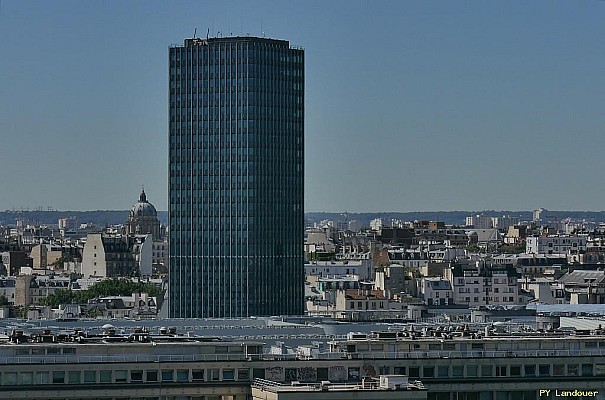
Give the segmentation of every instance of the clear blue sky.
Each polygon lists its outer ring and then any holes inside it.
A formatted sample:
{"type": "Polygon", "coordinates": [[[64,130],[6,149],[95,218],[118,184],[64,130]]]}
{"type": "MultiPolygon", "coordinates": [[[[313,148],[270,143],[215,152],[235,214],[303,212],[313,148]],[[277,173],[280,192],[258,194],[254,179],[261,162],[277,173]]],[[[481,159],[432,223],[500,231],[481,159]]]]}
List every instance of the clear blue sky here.
{"type": "Polygon", "coordinates": [[[605,181],[601,176],[605,149],[605,3],[601,1],[287,1],[271,2],[249,1],[0,1],[0,209],[47,206],[62,210],[127,209],[137,199],[142,184],[157,209],[167,210],[167,48],[198,32],[199,37],[210,33],[263,35],[287,40],[306,49],[306,211],[414,211],[502,209],[605,210],[605,181]]]}

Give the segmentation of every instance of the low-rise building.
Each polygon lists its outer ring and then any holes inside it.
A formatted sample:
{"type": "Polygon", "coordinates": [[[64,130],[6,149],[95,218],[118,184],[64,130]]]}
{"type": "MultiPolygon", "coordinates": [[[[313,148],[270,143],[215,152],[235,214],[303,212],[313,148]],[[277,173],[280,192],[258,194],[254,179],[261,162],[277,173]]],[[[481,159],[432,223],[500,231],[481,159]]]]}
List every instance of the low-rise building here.
{"type": "Polygon", "coordinates": [[[454,305],[454,297],[451,282],[443,278],[437,277],[422,277],[420,280],[419,298],[423,300],[428,306],[439,305],[454,305]]]}
{"type": "MultiPolygon", "coordinates": [[[[289,353],[272,353],[265,350],[262,340],[237,336],[228,339],[193,334],[179,335],[172,329],[104,325],[102,333],[78,330],[68,333],[53,333],[50,329],[38,327],[34,335],[18,329],[0,339],[0,390],[6,399],[138,398],[163,398],[243,400],[251,398],[256,379],[271,381],[271,385],[287,387],[282,393],[290,393],[289,387],[315,383],[326,388],[327,396],[340,396],[335,384],[346,384],[357,390],[343,392],[350,398],[366,399],[364,386],[380,381],[381,376],[406,375],[409,383],[420,379],[425,386],[429,400],[482,399],[538,399],[540,390],[582,390],[585,398],[601,399],[593,392],[605,392],[605,362],[602,355],[605,350],[605,336],[602,328],[589,329],[568,334],[563,331],[553,332],[529,330],[513,324],[453,324],[448,326],[415,323],[366,333],[357,331],[361,325],[354,325],[345,337],[326,338],[326,350],[320,350],[321,346],[306,344],[300,347],[314,350],[289,353]]],[[[242,329],[258,320],[200,322],[215,325],[222,324],[220,331],[227,336],[249,334],[242,329]]],[[[309,400],[327,398],[313,387],[302,391],[309,400]]],[[[387,383],[388,391],[404,397],[408,394],[387,383]]],[[[310,328],[299,324],[294,336],[300,340],[301,332],[310,328]]],[[[394,378],[393,386],[405,383],[394,378]]],[[[170,320],[155,323],[170,325],[170,320]]]]}
{"type": "Polygon", "coordinates": [[[564,286],[559,282],[555,281],[553,278],[541,277],[528,279],[519,279],[519,282],[522,289],[528,291],[532,297],[533,301],[543,304],[568,304],[569,300],[566,297],[564,286]]]}
{"type": "Polygon", "coordinates": [[[470,307],[474,307],[493,304],[498,305],[512,305],[519,304],[519,295],[518,274],[515,268],[511,266],[498,266],[485,264],[485,262],[478,262],[473,266],[464,266],[459,264],[453,265],[450,269],[446,270],[446,274],[445,278],[451,282],[453,290],[454,303],[458,305],[467,305],[470,307]]]}
{"type": "Polygon", "coordinates": [[[151,276],[152,272],[152,256],[153,252],[152,247],[152,235],[135,235],[131,236],[119,235],[108,235],[100,233],[94,233],[87,236],[82,255],[82,275],[85,277],[120,277],[143,276],[151,276]]]}
{"type": "Polygon", "coordinates": [[[585,252],[587,248],[587,236],[573,236],[557,235],[555,236],[531,236],[526,238],[526,253],[535,254],[555,254],[576,255],[585,252]]]}
{"type": "Polygon", "coordinates": [[[605,272],[597,270],[575,270],[565,274],[558,279],[564,290],[570,304],[601,304],[605,303],[605,272]]]}
{"type": "Polygon", "coordinates": [[[365,380],[361,383],[333,383],[325,381],[315,383],[294,381],[288,384],[256,378],[251,384],[252,400],[396,400],[422,400],[427,398],[427,390],[420,381],[409,381],[406,376],[396,375],[382,375],[372,380],[365,380]]]}
{"type": "Polygon", "coordinates": [[[305,263],[305,275],[308,276],[312,275],[320,277],[355,275],[363,280],[372,279],[374,275],[374,266],[373,261],[368,259],[369,260],[344,260],[322,261],[312,261],[308,263],[305,263]]]}

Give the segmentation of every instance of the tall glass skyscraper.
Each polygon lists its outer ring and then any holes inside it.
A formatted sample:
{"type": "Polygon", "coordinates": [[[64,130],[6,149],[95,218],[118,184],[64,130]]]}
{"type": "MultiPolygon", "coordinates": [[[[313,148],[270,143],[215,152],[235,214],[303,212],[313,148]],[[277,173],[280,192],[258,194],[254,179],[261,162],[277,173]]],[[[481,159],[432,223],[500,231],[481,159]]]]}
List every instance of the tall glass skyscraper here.
{"type": "Polygon", "coordinates": [[[234,317],[302,314],[304,310],[304,276],[303,253],[304,218],[303,210],[304,156],[304,51],[290,46],[288,41],[251,37],[230,37],[203,39],[186,39],[183,45],[169,48],[169,202],[170,206],[169,313],[171,317],[234,317]]]}

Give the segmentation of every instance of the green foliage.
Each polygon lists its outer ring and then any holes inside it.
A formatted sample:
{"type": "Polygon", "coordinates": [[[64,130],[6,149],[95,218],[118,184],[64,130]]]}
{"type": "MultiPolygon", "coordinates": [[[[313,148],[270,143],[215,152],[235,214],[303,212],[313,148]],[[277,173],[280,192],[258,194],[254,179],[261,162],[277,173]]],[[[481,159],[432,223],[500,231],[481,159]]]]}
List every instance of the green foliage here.
{"type": "Polygon", "coordinates": [[[53,293],[44,298],[40,299],[39,304],[45,306],[51,306],[56,307],[61,304],[67,304],[75,302],[76,293],[68,289],[58,289],[53,293]]]}
{"type": "Polygon", "coordinates": [[[467,251],[473,253],[478,253],[480,250],[479,246],[476,244],[471,244],[466,247],[466,249],[467,251]]]}
{"type": "Polygon", "coordinates": [[[156,286],[143,283],[139,283],[126,279],[117,279],[109,279],[101,281],[93,285],[87,290],[73,291],[69,289],[60,289],[40,300],[39,304],[45,306],[57,307],[61,304],[69,304],[73,303],[77,304],[86,303],[90,300],[98,297],[115,296],[127,296],[133,293],[147,293],[151,296],[163,296],[164,291],[156,286]]]}
{"type": "Polygon", "coordinates": [[[10,305],[9,301],[7,297],[3,295],[0,295],[0,306],[6,306],[10,305]]]}

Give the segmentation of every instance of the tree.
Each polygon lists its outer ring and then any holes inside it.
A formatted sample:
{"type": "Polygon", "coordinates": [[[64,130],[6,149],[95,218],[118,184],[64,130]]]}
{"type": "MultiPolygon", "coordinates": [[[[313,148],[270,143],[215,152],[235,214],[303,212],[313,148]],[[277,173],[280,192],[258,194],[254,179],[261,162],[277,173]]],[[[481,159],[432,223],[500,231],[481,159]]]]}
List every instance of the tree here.
{"type": "Polygon", "coordinates": [[[132,280],[120,278],[102,280],[93,285],[87,290],[73,291],[70,289],[60,289],[40,300],[39,305],[57,307],[61,304],[68,304],[73,303],[80,304],[85,303],[94,298],[110,296],[127,296],[133,293],[147,293],[152,297],[160,297],[164,295],[164,290],[153,285],[134,282],[132,280]]]}
{"type": "Polygon", "coordinates": [[[74,292],[69,289],[58,289],[53,293],[49,295],[44,298],[40,299],[39,304],[45,306],[57,307],[61,304],[68,304],[72,303],[75,297],[74,292]]]}

